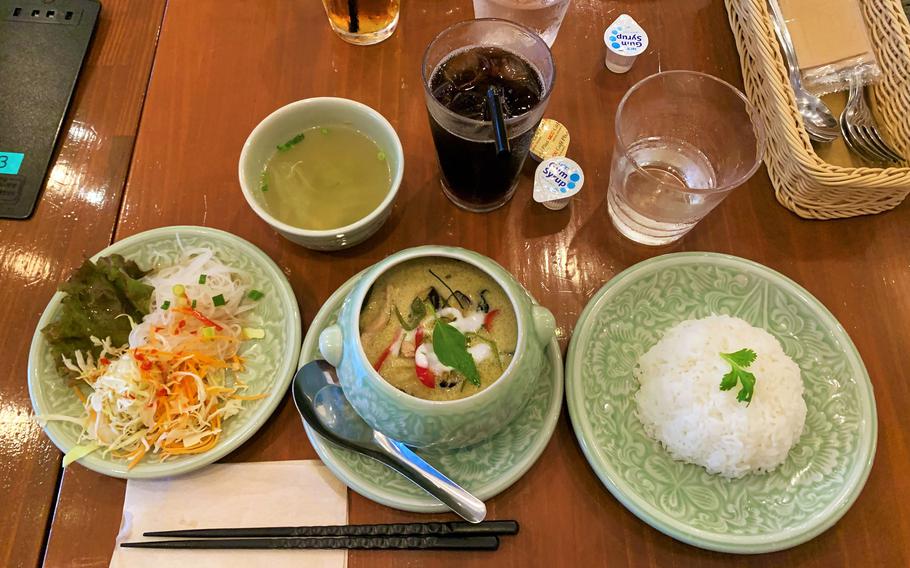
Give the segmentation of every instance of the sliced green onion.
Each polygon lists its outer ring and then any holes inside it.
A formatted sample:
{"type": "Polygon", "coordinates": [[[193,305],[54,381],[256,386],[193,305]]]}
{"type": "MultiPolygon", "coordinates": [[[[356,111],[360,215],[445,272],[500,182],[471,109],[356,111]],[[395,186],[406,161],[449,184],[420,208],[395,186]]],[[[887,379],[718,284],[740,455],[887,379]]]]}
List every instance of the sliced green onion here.
{"type": "Polygon", "coordinates": [[[177,284],[172,287],[172,291],[175,296],[183,296],[185,293],[185,288],[182,284],[177,284]]]}
{"type": "Polygon", "coordinates": [[[264,293],[255,289],[251,289],[248,294],[247,297],[250,299],[254,300],[258,300],[264,297],[264,293]]]}
{"type": "Polygon", "coordinates": [[[161,308],[163,310],[168,310],[170,306],[170,302],[171,301],[167,300],[162,303],[161,308]]]}
{"type": "Polygon", "coordinates": [[[384,152],[380,151],[377,155],[378,160],[383,161],[386,159],[386,155],[384,152]]]}
{"type": "Polygon", "coordinates": [[[206,282],[207,276],[206,274],[202,274],[199,276],[198,283],[201,284],[205,284],[206,282]]]}
{"type": "Polygon", "coordinates": [[[300,142],[306,137],[302,132],[285,143],[277,146],[278,151],[287,151],[300,142]]]}
{"type": "Polygon", "coordinates": [[[214,306],[219,307],[219,306],[223,306],[227,303],[222,294],[219,294],[219,295],[212,297],[212,299],[214,306]]]}
{"type": "Polygon", "coordinates": [[[206,338],[213,338],[215,335],[215,328],[211,326],[201,327],[201,335],[206,338]]]}
{"type": "Polygon", "coordinates": [[[329,132],[330,131],[326,128],[321,128],[321,132],[323,135],[327,135],[329,132]]]}
{"type": "Polygon", "coordinates": [[[265,337],[265,331],[261,329],[257,328],[242,328],[242,332],[243,336],[247,339],[261,339],[265,337]]]}
{"type": "Polygon", "coordinates": [[[195,309],[196,307],[196,303],[197,303],[195,299],[193,299],[191,304],[191,308],[195,309]]]}

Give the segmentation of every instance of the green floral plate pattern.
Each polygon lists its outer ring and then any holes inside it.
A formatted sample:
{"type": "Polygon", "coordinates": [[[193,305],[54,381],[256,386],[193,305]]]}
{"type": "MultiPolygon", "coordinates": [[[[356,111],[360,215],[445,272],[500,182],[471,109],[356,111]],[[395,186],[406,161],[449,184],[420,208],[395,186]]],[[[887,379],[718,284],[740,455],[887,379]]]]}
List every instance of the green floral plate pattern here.
{"type": "MultiPolygon", "coordinates": [[[[563,391],[563,365],[558,344],[554,338],[548,348],[545,368],[537,389],[524,410],[507,428],[484,442],[459,450],[417,450],[418,454],[438,469],[482,500],[491,498],[514,484],[538,459],[551,437],[560,413],[563,391]]],[[[331,471],[350,488],[367,498],[387,506],[407,511],[426,513],[447,512],[447,508],[397,472],[370,458],[335,445],[319,436],[304,423],[307,435],[318,455],[331,471]]],[[[325,302],[307,331],[301,352],[300,365],[319,358],[318,341],[321,331],[335,322],[344,300],[353,288],[360,274],[346,282],[325,302]]]]}
{"type": "Polygon", "coordinates": [[[702,548],[735,553],[758,553],[785,549],[806,542],[835,524],[858,497],[871,468],[876,446],[877,417],[871,383],[855,346],[832,314],[808,292],[784,276],[757,263],[735,257],[709,253],[679,253],[652,258],[622,272],[596,293],[580,317],[568,351],[566,389],[571,421],[589,463],[610,492],[638,517],[669,536],[702,548]],[[633,396],[639,387],[631,372],[638,358],[659,340],[665,330],[685,319],[705,317],[714,314],[730,314],[771,332],[801,368],[808,411],[804,433],[784,464],[772,473],[729,480],[708,474],[703,468],[673,460],[660,445],[646,435],[636,415],[633,396]]]}
{"type": "MultiPolygon", "coordinates": [[[[102,456],[99,451],[80,459],[79,463],[99,473],[122,478],[156,478],[188,473],[215,461],[239,447],[263,425],[285,394],[295,371],[300,348],[301,324],[296,298],[284,274],[272,260],[254,245],[232,234],[204,227],[176,226],[150,230],[119,241],[95,255],[92,259],[116,253],[135,261],[145,270],[177,257],[179,246],[211,245],[222,262],[250,274],[256,288],[265,294],[250,315],[250,326],[265,329],[265,337],[242,347],[241,355],[247,355],[247,365],[242,377],[251,395],[267,393],[265,398],[244,403],[244,411],[224,422],[221,439],[213,449],[201,454],[172,457],[163,463],[153,456],[147,456],[134,469],[128,470],[125,460],[102,456]]],[[[56,318],[64,293],[57,292],[51,299],[40,320],[32,340],[29,357],[28,378],[30,397],[36,415],[61,414],[80,416],[83,408],[71,389],[59,375],[40,330],[56,318]]],[[[44,430],[58,448],[65,452],[76,444],[80,430],[76,424],[50,421],[44,430]]]]}

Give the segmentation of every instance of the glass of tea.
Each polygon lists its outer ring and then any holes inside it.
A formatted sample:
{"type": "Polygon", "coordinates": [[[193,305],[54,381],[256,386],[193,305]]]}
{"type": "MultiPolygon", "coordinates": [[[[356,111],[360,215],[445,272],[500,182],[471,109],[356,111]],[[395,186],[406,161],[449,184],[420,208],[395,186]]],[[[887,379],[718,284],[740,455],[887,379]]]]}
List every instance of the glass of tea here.
{"type": "Polygon", "coordinates": [[[423,60],[422,69],[430,126],[441,171],[441,180],[444,193],[455,204],[470,211],[483,212],[494,210],[505,204],[513,195],[536,128],[546,107],[555,77],[554,65],[548,45],[531,29],[505,20],[493,19],[477,19],[456,24],[441,32],[427,47],[423,60]],[[495,95],[504,118],[509,151],[503,151],[502,137],[497,145],[492,112],[497,106],[490,103],[491,93],[495,95]]]}
{"type": "Polygon", "coordinates": [[[400,8],[400,0],[323,0],[323,4],[332,28],[343,40],[356,45],[370,45],[381,42],[392,35],[398,24],[400,8]]]}

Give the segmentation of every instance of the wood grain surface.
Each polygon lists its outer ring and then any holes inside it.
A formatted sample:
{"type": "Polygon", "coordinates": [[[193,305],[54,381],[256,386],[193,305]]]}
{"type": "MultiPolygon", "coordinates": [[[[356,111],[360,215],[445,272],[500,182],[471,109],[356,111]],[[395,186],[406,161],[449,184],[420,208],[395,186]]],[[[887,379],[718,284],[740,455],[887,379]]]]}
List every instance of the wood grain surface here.
{"type": "MultiPolygon", "coordinates": [[[[610,225],[605,206],[614,111],[621,96],[634,82],[658,70],[691,69],[707,72],[741,86],[738,57],[720,0],[674,0],[632,1],[574,0],[553,50],[558,73],[547,116],[565,123],[572,135],[569,155],[584,167],[587,181],[580,197],[564,212],[550,212],[530,201],[531,171],[528,167],[511,204],[488,215],[469,214],[454,207],[443,197],[424,107],[419,65],[424,47],[444,26],[473,16],[470,1],[414,0],[404,3],[400,27],[389,41],[368,48],[349,46],[333,36],[318,1],[169,0],[116,232],[117,239],[162,225],[197,224],[228,230],[257,244],[283,268],[296,292],[305,324],[309,323],[325,299],[349,276],[399,249],[427,243],[464,246],[488,255],[507,267],[556,317],[563,350],[586,300],[616,273],[641,260],[670,251],[701,250],[729,253],[761,262],[799,282],[828,306],[854,339],[875,383],[880,429],[877,459],[865,491],[837,526],[803,546],[776,554],[740,557],[702,551],[667,538],[632,515],[605,490],[583,458],[565,412],[545,453],[524,478],[489,503],[490,517],[519,519],[523,531],[496,553],[355,552],[350,555],[351,567],[422,566],[718,566],[731,564],[757,566],[904,566],[909,564],[910,501],[899,497],[910,490],[905,408],[910,402],[902,354],[910,339],[910,238],[910,206],[874,217],[832,222],[811,222],[798,219],[777,204],[763,168],[675,246],[653,249],[626,242],[610,225]],[[375,237],[354,249],[333,254],[308,251],[281,239],[245,205],[237,181],[237,158],[247,134],[270,111],[297,99],[329,94],[365,102],[386,116],[397,130],[404,146],[406,173],[391,218],[375,237]],[[625,76],[604,70],[602,30],[623,11],[632,14],[651,35],[651,47],[625,76]]],[[[65,472],[48,544],[46,566],[107,566],[119,523],[124,483],[74,466],[65,472]]],[[[314,457],[292,404],[284,402],[264,428],[227,461],[261,461],[314,457]]],[[[350,493],[350,522],[418,521],[451,516],[423,516],[391,510],[350,493]]],[[[29,425],[33,443],[22,450],[56,464],[47,442],[29,425]]],[[[66,266],[77,263],[77,250],[62,248],[43,252],[66,266]]],[[[57,272],[40,275],[46,297],[57,272]]],[[[8,341],[24,353],[28,340],[24,337],[8,341]]],[[[22,394],[17,412],[28,413],[22,394]]],[[[22,491],[34,491],[33,484],[22,481],[22,491]]],[[[14,372],[24,381],[21,363],[14,372]]]]}
{"type": "MultiPolygon", "coordinates": [[[[164,0],[105,0],[90,53],[79,80],[74,100],[63,127],[59,149],[45,189],[32,218],[27,221],[0,220],[0,312],[3,318],[0,327],[0,347],[4,364],[0,376],[0,502],[4,511],[0,516],[0,566],[31,567],[39,564],[61,473],[60,454],[32,418],[26,379],[30,339],[42,312],[60,280],[87,257],[110,244],[119,209],[147,85],[159,27],[163,14],[164,0]]],[[[5,106],[16,101],[0,101],[5,106]]]]}

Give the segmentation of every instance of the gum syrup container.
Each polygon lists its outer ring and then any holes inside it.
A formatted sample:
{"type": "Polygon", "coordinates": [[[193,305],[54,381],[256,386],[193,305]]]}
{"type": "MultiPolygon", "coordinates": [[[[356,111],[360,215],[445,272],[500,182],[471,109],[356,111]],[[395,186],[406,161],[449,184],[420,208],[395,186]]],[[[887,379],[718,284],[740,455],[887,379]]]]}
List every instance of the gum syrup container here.
{"type": "Polygon", "coordinates": [[[542,161],[536,168],[533,193],[533,199],[547,208],[553,210],[560,210],[566,207],[573,196],[579,193],[584,183],[584,176],[580,166],[571,159],[564,157],[554,157],[542,161]]]}
{"type": "Polygon", "coordinates": [[[605,66],[614,73],[625,73],[631,68],[636,58],[648,48],[648,38],[647,34],[632,17],[626,14],[621,14],[607,29],[604,34],[604,40],[606,47],[605,66]]]}

